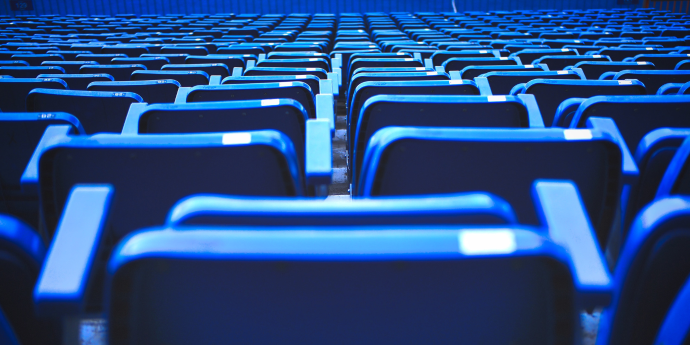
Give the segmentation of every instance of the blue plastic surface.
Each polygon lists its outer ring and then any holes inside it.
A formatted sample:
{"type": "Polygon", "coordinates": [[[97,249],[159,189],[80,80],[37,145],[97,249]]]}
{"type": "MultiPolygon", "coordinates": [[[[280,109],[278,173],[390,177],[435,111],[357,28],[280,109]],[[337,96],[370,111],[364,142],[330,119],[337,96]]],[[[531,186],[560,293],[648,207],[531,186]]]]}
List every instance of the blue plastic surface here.
{"type": "Polygon", "coordinates": [[[663,322],[654,342],[655,345],[682,345],[688,342],[690,335],[690,318],[687,317],[690,310],[690,280],[687,280],[678,294],[663,322]]]}

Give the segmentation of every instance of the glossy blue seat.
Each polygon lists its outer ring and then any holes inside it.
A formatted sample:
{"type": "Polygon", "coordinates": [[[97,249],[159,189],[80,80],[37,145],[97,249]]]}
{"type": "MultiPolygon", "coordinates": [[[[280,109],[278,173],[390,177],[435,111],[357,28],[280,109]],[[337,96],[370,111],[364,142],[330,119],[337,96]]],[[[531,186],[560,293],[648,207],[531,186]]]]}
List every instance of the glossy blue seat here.
{"type": "Polygon", "coordinates": [[[529,188],[534,180],[541,178],[567,179],[575,182],[579,188],[601,245],[605,247],[614,219],[623,180],[637,177],[637,169],[614,124],[609,119],[592,119],[590,124],[593,129],[585,130],[540,129],[510,129],[389,127],[378,131],[369,141],[359,176],[353,176],[353,196],[364,197],[450,193],[481,190],[493,193],[506,199],[514,208],[521,224],[538,224],[535,211],[528,202],[529,188]]]}
{"type": "MultiPolygon", "coordinates": [[[[324,231],[301,226],[289,227],[294,231],[280,231],[275,227],[250,228],[246,226],[194,226],[183,229],[166,227],[145,230],[128,237],[112,254],[108,269],[110,344],[121,344],[137,341],[150,342],[152,334],[160,334],[160,339],[185,343],[190,341],[213,342],[223,339],[241,342],[294,342],[304,344],[331,343],[337,333],[337,342],[366,344],[418,342],[449,343],[488,340],[492,343],[504,343],[512,339],[529,339],[536,344],[575,344],[579,335],[578,310],[586,306],[606,305],[611,287],[610,278],[594,239],[576,189],[568,183],[542,182],[534,188],[535,202],[549,231],[523,226],[488,227],[428,225],[396,226],[333,226],[324,231]],[[553,206],[559,196],[575,211],[567,216],[555,211],[553,206]],[[203,247],[202,243],[213,243],[212,248],[203,247]],[[189,294],[192,281],[196,293],[189,294]],[[148,315],[143,319],[136,319],[134,315],[148,315]],[[134,304],[133,299],[150,302],[134,304]],[[228,322],[239,327],[223,327],[228,322]],[[269,305],[272,313],[263,312],[269,305]],[[131,332],[135,327],[143,332],[131,332]],[[190,310],[204,310],[195,314],[190,310]]],[[[39,287],[47,294],[60,286],[53,279],[44,279],[39,287]]]]}
{"type": "Polygon", "coordinates": [[[597,343],[608,344],[652,344],[674,300],[690,274],[690,258],[687,254],[690,249],[690,235],[688,231],[690,219],[690,200],[684,197],[664,197],[659,198],[642,210],[633,223],[614,272],[614,300],[610,307],[604,310],[600,319],[597,338],[597,343]]]}
{"type": "Polygon", "coordinates": [[[218,75],[222,78],[228,77],[231,73],[228,68],[225,64],[215,63],[210,63],[196,64],[186,63],[184,64],[172,64],[164,65],[161,69],[161,71],[201,71],[205,72],[209,76],[218,75]]]}
{"type": "Polygon", "coordinates": [[[352,104],[355,92],[360,84],[367,82],[376,82],[399,81],[449,81],[450,77],[444,73],[422,71],[424,72],[391,72],[369,73],[359,73],[353,76],[349,83],[349,87],[347,93],[346,104],[352,104]]]}
{"type": "Polygon", "coordinates": [[[535,96],[544,120],[545,125],[549,127],[553,125],[559,105],[568,98],[583,98],[592,97],[600,95],[646,95],[645,85],[639,81],[634,80],[630,81],[558,80],[533,80],[527,83],[517,85],[511,90],[511,94],[531,94],[535,96]]]}
{"type": "Polygon", "coordinates": [[[200,85],[209,85],[209,76],[206,72],[198,70],[186,71],[170,71],[166,70],[154,71],[144,70],[146,71],[134,71],[131,75],[130,80],[134,81],[157,80],[175,80],[183,87],[190,87],[200,85]]]}
{"type": "Polygon", "coordinates": [[[478,87],[484,95],[509,95],[511,90],[517,85],[523,83],[527,83],[535,79],[567,79],[582,80],[586,79],[580,70],[559,71],[494,71],[482,74],[474,79],[478,87]]]}
{"type": "Polygon", "coordinates": [[[73,115],[83,124],[86,133],[110,132],[121,133],[130,104],[142,101],[141,97],[131,92],[107,92],[63,90],[33,89],[26,98],[27,111],[34,112],[65,112],[73,115]]]}
{"type": "Polygon", "coordinates": [[[327,71],[322,69],[316,68],[284,68],[262,67],[252,67],[254,68],[249,68],[244,72],[243,76],[263,76],[286,75],[313,75],[321,79],[328,79],[327,71]]]}
{"type": "Polygon", "coordinates": [[[213,54],[205,56],[187,56],[184,61],[184,63],[195,64],[200,64],[213,63],[211,64],[222,63],[231,71],[236,67],[245,68],[248,61],[252,60],[256,61],[257,60],[256,56],[248,54],[237,55],[229,54],[213,54]]]}
{"type": "Polygon", "coordinates": [[[0,107],[3,112],[22,112],[26,111],[26,98],[30,91],[36,88],[54,89],[63,90],[68,89],[67,85],[63,80],[55,78],[51,77],[45,78],[4,78],[0,79],[0,107]]]}
{"type": "Polygon", "coordinates": [[[663,85],[663,86],[659,88],[656,94],[659,95],[677,95],[681,89],[684,85],[683,83],[668,83],[663,85]]]}
{"type": "MultiPolygon", "coordinates": [[[[276,75],[254,76],[233,76],[222,79],[221,84],[224,85],[247,84],[256,83],[269,83],[292,82],[294,81],[306,83],[315,95],[321,93],[320,86],[320,80],[317,76],[304,74],[306,75],[276,75]]],[[[324,93],[328,93],[328,90],[324,90],[324,93]]]]}
{"type": "Polygon", "coordinates": [[[625,61],[633,62],[644,61],[649,62],[654,64],[658,70],[674,70],[677,64],[681,62],[690,58],[690,54],[641,54],[630,58],[625,59],[625,61]]]}
{"type": "Polygon", "coordinates": [[[122,65],[127,64],[131,64],[144,65],[147,70],[160,70],[162,66],[170,63],[170,61],[167,57],[157,56],[155,57],[117,57],[112,59],[111,62],[113,64],[118,64],[122,65]]]}
{"type": "MultiPolygon", "coordinates": [[[[498,65],[489,65],[485,66],[477,65],[471,65],[473,66],[468,66],[460,70],[458,78],[463,79],[467,79],[471,80],[483,74],[494,72],[503,72],[516,71],[520,72],[533,71],[547,71],[549,70],[548,66],[544,65],[508,65],[504,66],[498,65]]],[[[449,73],[453,73],[455,71],[450,71],[449,73]]]]}
{"type": "Polygon", "coordinates": [[[657,334],[654,344],[659,345],[663,344],[670,345],[680,345],[687,344],[690,340],[690,318],[687,317],[687,313],[690,306],[690,279],[683,286],[669,310],[657,334]]]}
{"type": "Polygon", "coordinates": [[[465,57],[469,58],[482,57],[488,57],[497,58],[501,57],[499,51],[490,49],[488,50],[483,50],[479,49],[477,50],[448,51],[437,51],[431,55],[430,59],[432,60],[433,66],[440,66],[447,60],[451,58],[461,58],[465,57]]]}
{"type": "MultiPolygon", "coordinates": [[[[510,54],[510,58],[519,58],[522,63],[527,64],[536,64],[537,60],[545,56],[560,56],[564,55],[568,56],[579,55],[577,50],[573,49],[561,48],[563,49],[524,49],[515,53],[510,54]]],[[[600,55],[607,55],[605,54],[597,54],[600,55]]]]}
{"type": "Polygon", "coordinates": [[[643,83],[646,87],[648,95],[652,95],[656,94],[659,88],[668,83],[685,83],[690,81],[690,71],[674,70],[624,70],[615,74],[612,72],[603,74],[599,79],[610,79],[617,80],[636,79],[643,83]]]}
{"type": "Polygon", "coordinates": [[[0,68],[0,75],[4,75],[11,76],[15,78],[35,78],[41,74],[64,74],[65,72],[63,68],[58,66],[18,66],[14,67],[2,66],[0,68]]]}
{"type": "Polygon", "coordinates": [[[76,61],[92,61],[96,62],[101,65],[109,65],[113,59],[120,57],[125,58],[129,57],[125,54],[102,54],[80,54],[75,57],[76,61]]]}
{"type": "Polygon", "coordinates": [[[443,70],[447,72],[454,71],[460,71],[467,67],[472,66],[492,65],[499,66],[510,66],[523,65],[518,58],[498,57],[500,58],[451,58],[447,60],[442,64],[443,70]]]}
{"type": "Polygon", "coordinates": [[[322,58],[313,57],[309,58],[277,59],[260,59],[256,65],[258,67],[288,68],[317,68],[322,69],[326,71],[331,71],[330,65],[328,60],[322,58]]]}
{"type": "Polygon", "coordinates": [[[133,81],[94,82],[90,83],[87,87],[87,91],[129,92],[134,93],[140,96],[144,102],[151,103],[173,103],[181,85],[175,80],[155,80],[133,81]]]}
{"type": "MultiPolygon", "coordinates": [[[[64,81],[67,85],[69,90],[87,90],[87,86],[92,82],[111,82],[114,80],[112,76],[108,74],[62,74],[64,75],[59,75],[59,79],[64,81]]],[[[44,74],[46,75],[39,75],[38,78],[51,78],[55,75],[44,74]]]]}
{"type": "Polygon", "coordinates": [[[85,65],[79,68],[79,73],[86,74],[108,74],[112,76],[115,81],[128,81],[133,72],[138,71],[146,70],[146,66],[140,64],[124,65],[85,65]]]}
{"type": "Polygon", "coordinates": [[[579,55],[575,56],[569,55],[546,55],[533,61],[534,64],[544,64],[548,66],[550,70],[562,70],[569,66],[573,66],[581,62],[611,62],[611,60],[608,56],[598,55],[579,55]]]}
{"type": "Polygon", "coordinates": [[[642,61],[640,62],[620,62],[616,61],[612,62],[582,61],[574,65],[574,68],[580,68],[588,79],[597,80],[603,74],[607,72],[618,72],[629,69],[644,70],[652,70],[657,68],[651,63],[642,61]]]}
{"type": "Polygon", "coordinates": [[[577,109],[570,124],[570,128],[581,128],[585,127],[587,119],[592,116],[603,116],[611,118],[615,121],[628,147],[631,151],[635,149],[646,134],[653,130],[666,127],[675,128],[690,128],[690,118],[686,111],[690,105],[690,96],[596,96],[583,101],[577,109]]]}
{"type": "Polygon", "coordinates": [[[40,66],[55,66],[62,67],[66,74],[75,74],[79,73],[79,68],[84,65],[94,65],[98,63],[91,61],[44,61],[40,66]]]}

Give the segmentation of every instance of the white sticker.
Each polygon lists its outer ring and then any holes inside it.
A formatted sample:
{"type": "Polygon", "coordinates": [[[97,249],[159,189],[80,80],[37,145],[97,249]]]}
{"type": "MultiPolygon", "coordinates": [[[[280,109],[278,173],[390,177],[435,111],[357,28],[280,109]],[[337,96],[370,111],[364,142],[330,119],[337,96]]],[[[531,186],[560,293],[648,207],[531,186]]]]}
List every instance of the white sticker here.
{"type": "Polygon", "coordinates": [[[481,55],[482,54],[485,54],[489,52],[485,50],[480,50],[481,55]]]}
{"type": "Polygon", "coordinates": [[[418,67],[414,69],[417,69],[415,70],[422,71],[426,69],[427,68],[422,67],[418,67]]]}
{"type": "Polygon", "coordinates": [[[630,80],[619,80],[618,83],[620,85],[632,85],[632,81],[630,80]]]}
{"type": "Polygon", "coordinates": [[[406,55],[406,53],[400,52],[398,52],[397,55],[406,55]]]}
{"type": "Polygon", "coordinates": [[[404,61],[413,61],[413,59],[411,58],[405,58],[404,61]]]}
{"type": "Polygon", "coordinates": [[[576,43],[580,43],[582,41],[578,40],[573,41],[576,43]]]}
{"type": "Polygon", "coordinates": [[[561,75],[566,74],[568,74],[568,71],[557,71],[557,74],[561,75]]]}
{"type": "Polygon", "coordinates": [[[592,134],[591,130],[587,129],[567,129],[563,131],[564,138],[567,140],[588,140],[592,139],[592,134]]]}
{"type": "Polygon", "coordinates": [[[242,144],[246,144],[251,143],[251,133],[227,133],[222,135],[222,144],[225,145],[242,144]]]}
{"type": "Polygon", "coordinates": [[[567,52],[571,50],[567,49],[562,49],[561,48],[562,52],[567,52]]]}
{"type": "Polygon", "coordinates": [[[374,45],[369,45],[369,48],[376,48],[376,46],[374,45]]]}
{"type": "Polygon", "coordinates": [[[592,55],[593,58],[601,58],[601,55],[592,55]]]}
{"type": "Polygon", "coordinates": [[[307,75],[297,75],[296,74],[295,79],[303,79],[307,78],[307,75]]]}
{"type": "Polygon", "coordinates": [[[637,62],[638,65],[645,65],[648,63],[643,61],[641,62],[637,62]]]}
{"type": "Polygon", "coordinates": [[[364,32],[364,30],[356,30],[361,33],[362,32],[364,32]]]}
{"type": "Polygon", "coordinates": [[[315,71],[318,69],[316,68],[308,68],[305,70],[310,71],[315,71]]]}
{"type": "Polygon", "coordinates": [[[651,47],[647,47],[646,50],[652,50],[655,49],[651,47]]]}
{"type": "Polygon", "coordinates": [[[528,68],[534,68],[534,65],[526,65],[523,67],[528,68]]]}
{"type": "Polygon", "coordinates": [[[510,58],[505,57],[501,57],[498,59],[503,60],[507,60],[510,58]]]}
{"type": "Polygon", "coordinates": [[[261,100],[261,106],[267,106],[278,105],[279,103],[279,99],[263,99],[265,100],[261,100]]]}
{"type": "Polygon", "coordinates": [[[450,80],[449,83],[451,85],[460,85],[464,84],[463,80],[450,80]]]}
{"type": "Polygon", "coordinates": [[[279,82],[279,87],[289,87],[293,86],[293,83],[291,82],[279,82]]]}
{"type": "Polygon", "coordinates": [[[505,102],[506,100],[506,96],[487,96],[488,103],[489,102],[505,102]]]}
{"type": "Polygon", "coordinates": [[[459,249],[462,254],[467,255],[496,254],[506,254],[513,253],[517,248],[514,232],[507,230],[465,230],[459,232],[458,236],[459,244],[459,249]]]}
{"type": "Polygon", "coordinates": [[[438,75],[438,73],[436,72],[428,72],[425,74],[430,75],[438,75]]]}

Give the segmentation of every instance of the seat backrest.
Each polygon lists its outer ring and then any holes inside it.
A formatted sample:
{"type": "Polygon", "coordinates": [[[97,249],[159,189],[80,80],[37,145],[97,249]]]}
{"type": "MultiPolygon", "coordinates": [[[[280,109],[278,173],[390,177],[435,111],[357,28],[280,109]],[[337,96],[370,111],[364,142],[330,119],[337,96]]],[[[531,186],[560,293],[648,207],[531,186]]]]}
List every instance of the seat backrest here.
{"type": "Polygon", "coordinates": [[[657,334],[654,344],[681,345],[690,343],[690,318],[687,318],[687,311],[690,306],[690,279],[684,285],[676,297],[665,318],[657,334]]]}
{"type": "Polygon", "coordinates": [[[482,190],[493,193],[507,200],[514,208],[521,224],[538,224],[538,218],[530,202],[530,187],[534,180],[541,178],[565,179],[573,181],[578,187],[601,245],[605,246],[614,219],[621,178],[622,151],[608,133],[598,130],[526,129],[435,128],[389,127],[377,132],[369,141],[362,165],[361,173],[354,182],[353,195],[363,197],[452,193],[482,190]]]}
{"type": "Polygon", "coordinates": [[[0,75],[4,75],[11,76],[15,78],[35,78],[41,74],[64,74],[65,72],[63,68],[58,66],[14,66],[10,67],[6,66],[2,66],[0,69],[0,75]]]}
{"type": "Polygon", "coordinates": [[[267,75],[265,76],[251,76],[229,77],[223,79],[221,84],[226,85],[242,84],[261,83],[292,82],[294,81],[306,83],[312,91],[313,95],[319,94],[320,92],[319,78],[313,75],[267,75]]]}
{"type": "Polygon", "coordinates": [[[156,57],[132,57],[128,58],[122,57],[113,58],[112,61],[113,64],[137,64],[145,66],[147,70],[160,70],[162,66],[170,63],[169,58],[163,57],[158,56],[156,57]]]}
{"type": "Polygon", "coordinates": [[[299,176],[301,169],[298,163],[293,146],[289,139],[277,131],[264,131],[221,133],[161,135],[124,135],[102,134],[91,136],[67,136],[54,140],[38,154],[38,182],[40,186],[42,219],[49,237],[52,237],[70,191],[74,185],[87,183],[112,185],[118,193],[110,223],[112,236],[116,241],[129,232],[142,227],[163,224],[168,211],[180,198],[199,193],[220,193],[233,195],[286,196],[303,195],[303,190],[299,176]]]}
{"type": "Polygon", "coordinates": [[[402,81],[415,81],[434,80],[438,81],[440,80],[447,81],[451,79],[447,74],[436,72],[399,72],[397,73],[359,73],[353,76],[352,80],[350,80],[347,96],[347,100],[346,104],[351,104],[356,90],[359,85],[365,82],[402,81]]]}
{"type": "Polygon", "coordinates": [[[460,71],[460,77],[463,79],[467,79],[471,80],[483,74],[494,72],[524,71],[548,71],[548,68],[544,65],[512,65],[502,66],[498,65],[478,66],[468,66],[464,68],[460,71]]]}
{"type": "Polygon", "coordinates": [[[486,78],[493,95],[509,95],[514,86],[521,83],[527,83],[535,79],[568,79],[581,80],[583,79],[581,75],[575,71],[521,71],[505,72],[502,71],[498,72],[491,72],[480,75],[479,78],[486,78]]]}
{"type": "Polygon", "coordinates": [[[690,248],[690,199],[683,197],[664,197],[656,200],[645,208],[636,218],[622,249],[614,275],[615,287],[613,304],[603,312],[601,319],[605,327],[600,326],[597,343],[618,344],[652,344],[661,325],[675,298],[690,275],[690,257],[686,254],[690,248]]]}
{"type": "MultiPolygon", "coordinates": [[[[576,49],[561,48],[563,49],[524,49],[515,53],[511,54],[510,57],[517,57],[525,64],[536,64],[535,59],[536,60],[544,56],[567,55],[579,55],[576,49]]],[[[605,54],[599,54],[602,55],[607,55],[605,54]]]]}
{"type": "Polygon", "coordinates": [[[601,62],[610,62],[611,60],[608,56],[598,55],[579,55],[575,56],[571,55],[558,55],[554,56],[550,55],[546,55],[532,62],[538,64],[546,64],[550,70],[560,70],[564,69],[569,66],[573,66],[580,62],[584,61],[601,62]]]}
{"type": "Polygon", "coordinates": [[[3,94],[0,98],[0,109],[4,112],[22,112],[26,111],[26,98],[30,91],[36,88],[54,89],[63,90],[68,89],[67,85],[63,80],[56,78],[49,77],[47,78],[4,78],[0,79],[0,94],[3,94]]]}
{"type": "Polygon", "coordinates": [[[86,74],[108,74],[112,76],[116,81],[128,81],[133,72],[137,71],[146,70],[146,66],[139,64],[135,64],[131,65],[85,65],[80,68],[79,73],[86,74]]]}
{"type": "Polygon", "coordinates": [[[513,58],[502,57],[498,58],[451,58],[445,61],[442,66],[446,72],[455,71],[460,71],[469,66],[494,65],[507,65],[511,66],[520,65],[522,64],[513,58]]]}
{"type": "Polygon", "coordinates": [[[194,64],[217,63],[223,63],[231,72],[235,67],[246,68],[246,62],[250,60],[256,60],[255,56],[249,54],[235,55],[227,55],[214,54],[206,56],[188,56],[184,59],[184,63],[194,64]]]}
{"type": "Polygon", "coordinates": [[[130,104],[143,101],[139,95],[129,92],[106,92],[38,89],[33,89],[26,98],[27,111],[34,112],[64,112],[74,115],[82,124],[87,133],[110,132],[121,133],[130,104]]]}
{"type": "Polygon", "coordinates": [[[616,73],[613,78],[614,80],[635,79],[640,80],[646,87],[648,95],[655,95],[660,87],[668,83],[685,83],[690,81],[690,71],[674,70],[623,70],[623,71],[616,73]]]}
{"type": "Polygon", "coordinates": [[[557,108],[563,101],[569,98],[585,98],[603,95],[646,95],[645,85],[639,81],[633,80],[608,81],[596,80],[554,80],[542,79],[528,82],[521,93],[531,94],[535,96],[544,120],[545,126],[550,127],[553,122],[557,108]]]}
{"type": "Polygon", "coordinates": [[[607,72],[619,72],[626,69],[647,70],[651,70],[656,69],[655,65],[649,62],[644,61],[636,62],[621,62],[617,61],[613,62],[583,61],[574,65],[575,68],[580,68],[588,79],[598,79],[603,74],[607,72]]]}
{"type": "Polygon", "coordinates": [[[217,63],[210,63],[196,64],[186,63],[184,64],[171,64],[165,65],[160,69],[163,71],[204,71],[210,76],[214,75],[218,75],[222,78],[228,77],[230,73],[227,66],[223,64],[217,63]]]}
{"type": "Polygon", "coordinates": [[[166,70],[154,71],[134,71],[131,75],[131,81],[158,80],[169,80],[171,79],[176,81],[183,87],[191,87],[199,85],[209,85],[209,76],[206,72],[198,70],[184,71],[170,71],[166,70]]]}
{"type": "Polygon", "coordinates": [[[91,61],[44,61],[40,66],[58,66],[63,68],[66,74],[75,74],[79,73],[79,68],[84,65],[94,65],[98,63],[91,61]]]}
{"type": "MultiPolygon", "coordinates": [[[[67,85],[69,90],[87,90],[87,86],[92,82],[111,82],[115,79],[111,75],[107,74],[62,74],[64,75],[59,75],[59,79],[63,80],[67,85]]],[[[45,75],[39,75],[38,78],[50,78],[54,76],[47,74],[45,75]]]]}
{"type": "Polygon", "coordinates": [[[685,60],[690,59],[690,54],[641,54],[633,57],[631,60],[635,62],[640,61],[645,61],[653,63],[656,67],[656,69],[663,70],[674,70],[678,63],[685,60]]]}
{"type": "Polygon", "coordinates": [[[87,90],[92,91],[125,92],[129,92],[134,93],[142,97],[143,101],[149,103],[174,103],[180,84],[176,80],[168,79],[166,80],[152,80],[132,81],[98,82],[93,82],[88,85],[87,90]]]}
{"type": "Polygon", "coordinates": [[[616,123],[629,149],[633,152],[644,136],[651,131],[662,127],[679,128],[690,128],[690,115],[687,110],[690,105],[690,96],[658,96],[599,96],[590,98],[579,106],[570,125],[571,128],[581,128],[585,127],[587,119],[592,116],[612,118],[616,123]]]}
{"type": "Polygon", "coordinates": [[[243,75],[248,76],[263,76],[286,75],[313,75],[321,79],[328,79],[327,72],[326,70],[317,68],[289,68],[257,67],[246,69],[243,75]]]}

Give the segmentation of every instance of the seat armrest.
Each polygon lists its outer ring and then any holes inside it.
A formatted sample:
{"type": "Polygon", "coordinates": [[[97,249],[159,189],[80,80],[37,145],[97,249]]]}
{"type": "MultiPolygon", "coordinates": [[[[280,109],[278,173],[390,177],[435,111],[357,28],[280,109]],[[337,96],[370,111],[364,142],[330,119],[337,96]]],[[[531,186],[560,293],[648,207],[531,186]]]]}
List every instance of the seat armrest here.
{"type": "MultiPolygon", "coordinates": [[[[435,66],[434,69],[437,73],[441,74],[445,74],[446,73],[444,67],[442,66],[435,66]]],[[[452,76],[451,74],[451,79],[453,79],[452,76]]]]}
{"type": "Polygon", "coordinates": [[[526,89],[526,85],[525,83],[522,83],[515,85],[511,90],[509,94],[511,95],[515,95],[524,93],[526,89]]]}
{"type": "Polygon", "coordinates": [[[174,103],[177,104],[182,104],[187,103],[187,98],[191,88],[189,87],[179,87],[178,90],[174,103]]]}
{"type": "MultiPolygon", "coordinates": [[[[336,99],[339,95],[339,87],[338,82],[339,76],[337,72],[327,72],[328,78],[331,82],[332,86],[332,93],[336,99]]],[[[324,93],[323,90],[322,93],[324,93]]]]}
{"type": "Polygon", "coordinates": [[[219,75],[211,75],[209,81],[209,85],[220,85],[221,80],[221,76],[219,75]]]}
{"type": "Polygon", "coordinates": [[[342,68],[338,67],[339,68],[333,68],[333,72],[337,74],[337,79],[338,88],[342,87],[342,83],[343,77],[342,68]]]}
{"type": "Polygon", "coordinates": [[[601,249],[598,244],[590,221],[576,186],[571,181],[536,180],[531,191],[542,226],[547,227],[550,238],[565,249],[569,255],[572,265],[573,279],[577,295],[577,302],[580,309],[589,309],[597,307],[606,307],[611,303],[613,292],[613,282],[601,249]]]}
{"type": "Polygon", "coordinates": [[[322,94],[333,94],[332,92],[333,88],[334,80],[330,80],[330,75],[328,79],[319,79],[319,89],[320,89],[319,93],[322,94]]]}
{"type": "Polygon", "coordinates": [[[34,302],[38,313],[43,316],[58,316],[63,317],[84,312],[89,285],[102,242],[107,225],[107,220],[114,192],[113,186],[107,185],[77,185],[71,191],[56,231],[55,235],[33,293],[34,302]]]}
{"type": "MultiPolygon", "coordinates": [[[[342,58],[335,57],[331,59],[331,65],[332,69],[338,68],[342,68],[342,58]]],[[[336,55],[338,55],[337,53],[336,55]]]]}
{"type": "Polygon", "coordinates": [[[568,117],[569,114],[575,112],[579,108],[580,104],[587,100],[587,98],[568,98],[562,102],[557,109],[554,118],[553,122],[552,127],[568,128],[570,125],[570,120],[572,120],[572,117],[568,117]]]}
{"type": "Polygon", "coordinates": [[[488,78],[484,77],[475,77],[474,80],[476,85],[480,92],[480,95],[485,96],[489,96],[493,95],[493,94],[488,81],[488,78]]]}
{"type": "Polygon", "coordinates": [[[423,64],[425,64],[425,62],[422,58],[421,53],[417,52],[414,52],[413,55],[413,59],[417,60],[418,61],[423,64]]]}
{"type": "Polygon", "coordinates": [[[257,62],[254,60],[249,60],[246,65],[246,67],[245,71],[255,67],[257,62]]]}
{"type": "Polygon", "coordinates": [[[69,139],[69,134],[72,129],[72,125],[50,125],[45,131],[34,151],[21,177],[20,182],[22,192],[29,194],[38,194],[38,166],[40,158],[44,151],[56,144],[62,141],[69,139]]]}
{"type": "Polygon", "coordinates": [[[326,120],[329,122],[329,126],[332,136],[335,132],[335,128],[336,116],[334,109],[334,99],[333,95],[329,94],[320,94],[316,96],[316,118],[326,120]]]}
{"type": "Polygon", "coordinates": [[[543,128],[545,127],[543,119],[534,95],[528,94],[520,94],[516,96],[521,99],[526,108],[528,112],[529,124],[529,128],[543,128]]]}
{"type": "Polygon", "coordinates": [[[533,66],[541,68],[544,71],[550,71],[550,70],[547,64],[537,64],[533,65],[533,66]]]}
{"type": "Polygon", "coordinates": [[[305,172],[307,184],[315,186],[331,184],[332,178],[332,144],[330,122],[324,119],[317,119],[315,120],[308,120],[306,124],[306,146],[305,172]]]}
{"type": "Polygon", "coordinates": [[[614,80],[614,78],[617,73],[618,72],[604,72],[599,78],[599,80],[614,80]]]}
{"type": "Polygon", "coordinates": [[[234,77],[238,77],[242,76],[243,72],[243,68],[241,67],[234,67],[232,72],[232,76],[234,77]]]}
{"type": "Polygon", "coordinates": [[[264,52],[263,54],[259,54],[258,56],[258,60],[257,63],[262,61],[266,59],[266,55],[264,52]]]}
{"type": "Polygon", "coordinates": [[[639,170],[632,155],[629,150],[627,145],[622,136],[614,120],[610,118],[598,117],[591,117],[587,119],[586,127],[589,128],[599,130],[603,132],[607,132],[614,139],[621,150],[623,160],[622,165],[623,183],[626,184],[636,185],[639,174],[639,170]]]}
{"type": "MultiPolygon", "coordinates": [[[[139,134],[139,124],[140,118],[148,105],[147,103],[132,103],[129,110],[127,115],[125,121],[121,134],[139,134]]],[[[179,96],[179,89],[178,94],[179,96]]]]}
{"type": "Polygon", "coordinates": [[[569,70],[576,72],[581,79],[581,80],[585,80],[587,79],[585,75],[584,74],[583,70],[581,68],[577,68],[573,66],[569,66],[570,68],[569,70]]]}
{"type": "Polygon", "coordinates": [[[429,58],[423,60],[424,64],[424,65],[427,69],[431,69],[433,70],[434,68],[432,60],[429,58]]]}
{"type": "MultiPolygon", "coordinates": [[[[451,80],[462,80],[461,76],[460,71],[450,71],[449,73],[448,71],[451,80]]],[[[445,70],[443,66],[437,66],[440,67],[443,71],[445,74],[445,70]]],[[[436,70],[440,73],[441,71],[436,70]]]]}

